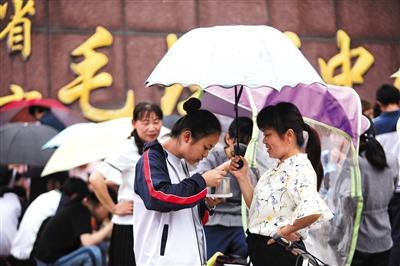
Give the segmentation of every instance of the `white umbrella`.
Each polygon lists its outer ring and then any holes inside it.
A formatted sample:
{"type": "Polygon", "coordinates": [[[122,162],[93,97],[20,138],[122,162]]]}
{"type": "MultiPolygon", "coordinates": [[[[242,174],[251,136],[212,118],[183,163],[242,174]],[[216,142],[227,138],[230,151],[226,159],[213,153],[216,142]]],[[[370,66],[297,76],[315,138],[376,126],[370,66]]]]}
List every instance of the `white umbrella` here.
{"type": "Polygon", "coordinates": [[[90,122],[88,123],[80,123],[74,124],[65,128],[65,129],[60,132],[46,143],[46,144],[42,146],[42,149],[55,148],[59,147],[62,143],[69,139],[74,138],[78,138],[81,133],[87,130],[91,131],[91,128],[97,126],[97,124],[95,123],[90,122]]]}
{"type": "Polygon", "coordinates": [[[238,85],[242,85],[253,88],[266,86],[278,90],[284,86],[294,86],[300,83],[309,84],[316,82],[323,83],[322,79],[303,55],[286,35],[272,27],[264,26],[217,26],[215,27],[194,29],[183,35],[171,48],[158,64],[146,81],[147,86],[158,84],[166,86],[178,83],[184,86],[195,84],[204,89],[214,85],[230,88],[238,85]]]}
{"type": "MultiPolygon", "coordinates": [[[[87,123],[86,126],[80,126],[73,130],[72,134],[64,134],[64,136],[61,144],[49,160],[40,176],[45,176],[56,172],[68,170],[83,165],[103,159],[120,148],[120,147],[128,137],[133,129],[130,116],[99,123],[87,123]]],[[[169,129],[163,127],[160,136],[162,136],[169,132],[169,129]]]]}
{"type": "Polygon", "coordinates": [[[178,83],[184,86],[197,85],[207,91],[217,87],[234,88],[235,93],[234,104],[235,116],[238,116],[238,104],[244,87],[247,92],[253,114],[257,111],[249,88],[271,88],[279,91],[285,86],[295,86],[299,84],[310,84],[323,83],[322,79],[295,45],[289,39],[286,35],[274,28],[266,26],[239,26],[219,26],[208,28],[198,28],[190,31],[180,38],[160,61],[144,84],[148,86],[156,85],[168,86],[178,83]]]}

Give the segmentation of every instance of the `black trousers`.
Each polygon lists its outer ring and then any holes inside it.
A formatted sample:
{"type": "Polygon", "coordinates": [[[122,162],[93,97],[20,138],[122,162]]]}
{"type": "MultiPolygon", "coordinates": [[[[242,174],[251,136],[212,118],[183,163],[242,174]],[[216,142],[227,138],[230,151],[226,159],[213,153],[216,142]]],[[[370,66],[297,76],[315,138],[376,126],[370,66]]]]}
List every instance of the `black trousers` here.
{"type": "Polygon", "coordinates": [[[127,265],[132,266],[136,266],[135,261],[133,247],[133,225],[122,225],[114,224],[113,227],[111,239],[110,243],[109,260],[109,266],[125,266],[127,265]]]}
{"type": "Polygon", "coordinates": [[[361,252],[356,250],[354,254],[351,266],[387,266],[389,261],[389,258],[390,250],[378,253],[367,253],[361,252]]]}
{"type": "MultiPolygon", "coordinates": [[[[272,238],[269,237],[253,234],[247,231],[248,235],[247,239],[248,243],[248,250],[251,262],[255,266],[295,266],[296,264],[297,256],[294,255],[284,247],[277,243],[271,245],[267,245],[267,241],[272,238]]],[[[298,265],[301,265],[302,261],[302,258],[299,258],[298,265]]],[[[301,245],[303,243],[300,241],[301,245]]]]}
{"type": "Polygon", "coordinates": [[[399,266],[400,264],[400,192],[395,192],[390,202],[389,207],[389,212],[392,230],[393,247],[392,247],[389,259],[389,264],[387,265],[394,266],[399,266]]]}

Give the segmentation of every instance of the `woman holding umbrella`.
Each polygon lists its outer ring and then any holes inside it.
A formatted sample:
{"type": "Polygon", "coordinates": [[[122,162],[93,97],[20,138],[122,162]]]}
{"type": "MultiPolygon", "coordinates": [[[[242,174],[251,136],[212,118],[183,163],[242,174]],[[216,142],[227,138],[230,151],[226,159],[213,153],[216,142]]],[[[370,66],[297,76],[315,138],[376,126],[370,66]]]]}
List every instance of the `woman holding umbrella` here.
{"type": "Polygon", "coordinates": [[[290,103],[280,103],[274,106],[269,106],[262,109],[257,116],[257,125],[264,134],[264,143],[268,150],[270,157],[278,159],[279,163],[273,168],[268,170],[260,179],[254,189],[248,176],[248,168],[247,161],[240,170],[238,163],[239,157],[234,158],[229,169],[237,179],[247,206],[250,208],[249,215],[248,240],[249,255],[253,265],[295,265],[297,258],[283,247],[275,243],[272,237],[280,237],[290,241],[299,241],[307,236],[307,227],[319,220],[322,221],[332,218],[332,214],[325,203],[320,197],[317,191],[322,179],[322,166],[320,162],[321,147],[318,135],[311,127],[305,124],[298,108],[290,103]],[[304,143],[303,131],[308,132],[308,140],[304,154],[301,150],[304,143]]]}
{"type": "Polygon", "coordinates": [[[135,176],[135,168],[136,164],[143,152],[144,143],[156,140],[160,133],[162,125],[162,121],[163,115],[159,105],[143,102],[136,105],[134,109],[132,124],[134,129],[130,136],[126,141],[120,152],[110,156],[97,166],[95,171],[91,175],[89,179],[99,200],[108,210],[114,214],[112,221],[114,223],[110,246],[109,265],[135,265],[135,259],[133,249],[133,184],[135,176]],[[109,180],[113,183],[119,185],[118,196],[118,204],[114,203],[107,189],[107,184],[109,180]]]}

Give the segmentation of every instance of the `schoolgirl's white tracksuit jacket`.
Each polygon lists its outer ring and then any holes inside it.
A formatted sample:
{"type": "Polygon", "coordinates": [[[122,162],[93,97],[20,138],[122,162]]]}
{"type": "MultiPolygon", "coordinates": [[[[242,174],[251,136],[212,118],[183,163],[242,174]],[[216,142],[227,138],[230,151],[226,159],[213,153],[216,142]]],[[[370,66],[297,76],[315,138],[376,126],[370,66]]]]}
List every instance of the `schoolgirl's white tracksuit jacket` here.
{"type": "Polygon", "coordinates": [[[146,145],[144,154],[137,163],[134,186],[134,248],[136,264],[141,266],[148,265],[204,265],[206,261],[206,242],[202,224],[208,220],[208,212],[204,200],[207,193],[206,184],[202,176],[198,173],[190,176],[185,162],[164,150],[156,140],[146,145]]]}

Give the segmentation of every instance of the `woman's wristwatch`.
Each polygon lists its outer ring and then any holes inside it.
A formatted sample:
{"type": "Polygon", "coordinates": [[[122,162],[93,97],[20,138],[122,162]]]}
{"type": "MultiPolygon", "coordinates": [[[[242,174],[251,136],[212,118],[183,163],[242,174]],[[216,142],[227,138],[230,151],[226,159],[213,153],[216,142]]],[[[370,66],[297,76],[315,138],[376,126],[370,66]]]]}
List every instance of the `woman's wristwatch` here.
{"type": "Polygon", "coordinates": [[[209,213],[209,215],[213,215],[215,211],[216,206],[212,206],[212,207],[207,204],[207,202],[205,202],[205,205],[209,213]]]}

